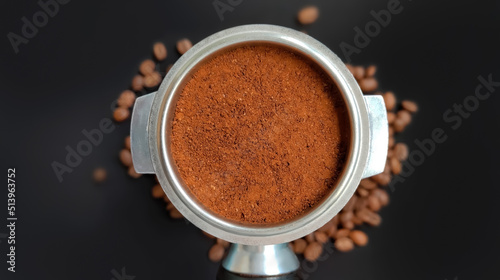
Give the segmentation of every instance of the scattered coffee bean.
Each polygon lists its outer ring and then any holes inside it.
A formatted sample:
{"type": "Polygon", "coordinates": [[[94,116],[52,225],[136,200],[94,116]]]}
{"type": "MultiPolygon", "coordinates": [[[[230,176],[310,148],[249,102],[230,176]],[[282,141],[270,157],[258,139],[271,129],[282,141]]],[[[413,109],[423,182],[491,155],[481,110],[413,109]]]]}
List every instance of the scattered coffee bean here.
{"type": "Polygon", "coordinates": [[[350,238],[346,237],[341,237],[343,238],[338,238],[334,243],[335,248],[339,251],[343,252],[347,252],[352,250],[354,248],[354,244],[352,240],[350,238]]]}
{"type": "Polygon", "coordinates": [[[311,233],[305,236],[305,240],[309,243],[314,242],[315,240],[314,233],[311,233]]]}
{"type": "Polygon", "coordinates": [[[131,153],[128,149],[122,149],[119,154],[120,161],[121,161],[123,165],[128,167],[132,166],[133,163],[131,153]]]}
{"type": "Polygon", "coordinates": [[[119,107],[130,108],[134,104],[136,96],[134,92],[130,90],[126,90],[122,92],[119,97],[117,103],[119,107]]]}
{"type": "Polygon", "coordinates": [[[375,74],[377,69],[375,65],[371,65],[366,68],[365,77],[373,77],[375,74]]]}
{"type": "Polygon", "coordinates": [[[169,213],[171,218],[175,219],[179,219],[183,218],[182,214],[176,209],[175,208],[171,210],[170,211],[169,213]]]}
{"type": "Polygon", "coordinates": [[[321,243],[317,242],[313,242],[309,244],[308,245],[304,251],[304,258],[309,261],[312,262],[318,259],[320,256],[323,250],[323,246],[321,243]]]}
{"type": "Polygon", "coordinates": [[[155,198],[161,198],[166,195],[165,194],[160,184],[157,184],[153,186],[152,191],[152,196],[155,198]]]}
{"type": "Polygon", "coordinates": [[[359,81],[359,85],[362,91],[365,93],[373,91],[378,87],[378,82],[372,77],[368,77],[370,78],[365,78],[359,81]]]}
{"type": "Polygon", "coordinates": [[[153,88],[160,84],[160,83],[162,79],[161,75],[157,72],[152,72],[144,77],[144,86],[147,88],[153,88]]]}
{"type": "Polygon", "coordinates": [[[389,160],[389,162],[391,167],[392,173],[396,175],[400,174],[402,167],[401,163],[397,158],[393,157],[389,160]]]}
{"type": "Polygon", "coordinates": [[[213,245],[209,251],[208,255],[209,259],[213,262],[219,262],[223,258],[225,251],[224,247],[221,245],[216,243],[216,244],[213,245]]]}
{"type": "Polygon", "coordinates": [[[380,202],[379,198],[374,195],[370,195],[369,197],[368,195],[368,207],[373,211],[378,212],[381,208],[382,206],[380,202]]]}
{"type": "Polygon", "coordinates": [[[155,57],[158,61],[162,61],[162,60],[166,59],[167,55],[167,50],[164,44],[160,42],[158,42],[153,45],[153,53],[155,57]]]}
{"type": "Polygon", "coordinates": [[[132,90],[137,92],[142,90],[144,85],[143,76],[141,75],[135,75],[132,80],[131,85],[132,90]]]}
{"type": "Polygon", "coordinates": [[[388,111],[392,111],[395,108],[396,104],[396,99],[395,95],[391,92],[386,92],[383,96],[385,104],[386,107],[388,111]]]}
{"type": "Polygon", "coordinates": [[[342,237],[347,237],[349,234],[351,230],[349,229],[343,228],[338,230],[336,235],[335,238],[335,239],[344,238],[342,237]]]}
{"type": "Polygon", "coordinates": [[[388,125],[389,124],[393,124],[396,118],[396,117],[395,113],[391,112],[387,112],[388,125]]]}
{"type": "Polygon", "coordinates": [[[303,8],[298,12],[297,17],[298,20],[300,24],[304,25],[308,25],[313,23],[318,19],[319,15],[319,9],[315,6],[308,6],[303,8]]]}
{"type": "Polygon", "coordinates": [[[114,110],[113,115],[113,117],[115,121],[120,122],[124,121],[129,118],[130,114],[130,112],[128,108],[122,107],[118,107],[114,110]]]}
{"type": "Polygon", "coordinates": [[[356,66],[352,68],[352,73],[356,80],[358,81],[362,80],[365,76],[365,69],[363,67],[359,66],[356,66]]]}
{"type": "Polygon", "coordinates": [[[418,107],[416,103],[412,101],[406,100],[404,101],[402,101],[401,106],[402,104],[402,108],[412,113],[414,113],[418,111],[418,107]]]}
{"type": "Polygon", "coordinates": [[[139,68],[139,72],[145,76],[154,72],[156,67],[155,63],[154,61],[150,59],[146,59],[140,64],[139,68]]]}
{"type": "Polygon", "coordinates": [[[319,231],[315,231],[317,232],[314,232],[314,234],[316,241],[321,242],[319,243],[324,243],[328,242],[329,238],[327,234],[323,232],[319,231]]]}
{"type": "Polygon", "coordinates": [[[394,146],[394,150],[395,156],[399,161],[404,161],[408,158],[409,152],[408,147],[406,144],[402,143],[398,143],[394,146]]]}
{"type": "Polygon", "coordinates": [[[230,244],[228,241],[221,239],[217,238],[216,240],[217,244],[221,245],[224,248],[228,248],[230,244]]]}
{"type": "Polygon", "coordinates": [[[349,235],[350,239],[358,246],[363,246],[367,245],[368,241],[368,237],[363,231],[357,230],[353,230],[349,235]]]}
{"type": "Polygon", "coordinates": [[[409,111],[405,110],[401,110],[397,112],[396,117],[397,120],[401,119],[405,125],[405,126],[409,124],[411,122],[412,118],[412,117],[409,111]]]}
{"type": "Polygon", "coordinates": [[[367,190],[371,190],[376,188],[378,187],[377,183],[372,180],[368,178],[366,179],[361,180],[360,184],[360,188],[361,187],[367,190]]]}
{"type": "Polygon", "coordinates": [[[129,151],[131,148],[130,135],[126,137],[124,142],[125,148],[127,148],[129,151]]]}
{"type": "Polygon", "coordinates": [[[296,254],[302,254],[307,246],[308,242],[303,239],[298,239],[294,241],[293,242],[293,249],[296,254]]]}
{"type": "Polygon", "coordinates": [[[93,172],[93,178],[96,183],[101,183],[105,181],[107,177],[107,171],[103,168],[96,168],[93,172]]]}
{"type": "Polygon", "coordinates": [[[177,51],[182,55],[188,51],[192,46],[192,44],[190,40],[186,38],[185,38],[178,41],[176,47],[177,47],[177,51]]]}
{"type": "Polygon", "coordinates": [[[128,170],[128,175],[133,178],[136,179],[142,176],[143,175],[136,172],[134,167],[132,166],[130,166],[128,170]]]}

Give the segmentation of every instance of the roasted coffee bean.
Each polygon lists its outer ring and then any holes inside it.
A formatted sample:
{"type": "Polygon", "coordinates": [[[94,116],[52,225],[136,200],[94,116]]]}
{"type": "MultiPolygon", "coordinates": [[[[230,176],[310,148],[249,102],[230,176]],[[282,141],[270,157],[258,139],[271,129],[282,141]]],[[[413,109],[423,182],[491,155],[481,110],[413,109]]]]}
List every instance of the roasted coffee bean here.
{"type": "Polygon", "coordinates": [[[339,219],[341,223],[342,224],[343,224],[351,220],[353,216],[354,215],[352,211],[347,211],[349,212],[343,211],[339,214],[339,219]]]}
{"type": "Polygon", "coordinates": [[[379,200],[382,206],[385,206],[389,204],[389,197],[388,192],[382,189],[375,189],[372,193],[372,195],[376,196],[379,200]]]}
{"type": "Polygon", "coordinates": [[[329,238],[327,234],[323,232],[319,231],[315,231],[317,232],[314,232],[314,234],[316,241],[321,242],[319,243],[324,243],[328,242],[329,238]]]}
{"type": "Polygon", "coordinates": [[[346,228],[341,228],[343,229],[338,229],[337,233],[336,234],[335,239],[344,238],[342,237],[347,237],[349,234],[351,230],[346,228]]]}
{"type": "Polygon", "coordinates": [[[307,260],[312,262],[318,259],[320,256],[323,250],[323,247],[321,243],[317,242],[313,242],[309,244],[308,245],[304,251],[304,258],[307,260]]]}
{"type": "Polygon", "coordinates": [[[352,222],[356,225],[362,225],[363,223],[363,222],[359,217],[355,216],[354,216],[352,220],[352,222]]]}
{"type": "Polygon", "coordinates": [[[130,112],[128,108],[122,107],[118,107],[114,110],[113,115],[113,117],[115,121],[120,122],[124,121],[129,118],[130,114],[130,112]]]}
{"type": "Polygon", "coordinates": [[[161,198],[166,195],[165,194],[160,184],[157,184],[153,186],[152,191],[152,196],[155,198],[161,198]]]}
{"type": "Polygon", "coordinates": [[[132,160],[131,152],[127,149],[122,149],[119,154],[119,157],[122,164],[128,167],[132,166],[133,163],[132,160]]]}
{"type": "Polygon", "coordinates": [[[361,197],[357,200],[354,211],[361,211],[359,210],[363,209],[367,207],[367,198],[365,197],[361,197]]]}
{"type": "Polygon", "coordinates": [[[349,221],[344,222],[341,224],[343,228],[352,230],[355,226],[353,222],[351,221],[353,220],[349,220],[349,221]]]}
{"type": "Polygon", "coordinates": [[[298,239],[294,241],[293,242],[293,249],[296,254],[302,254],[307,246],[307,242],[303,239],[298,239]]]}
{"type": "Polygon", "coordinates": [[[224,247],[224,248],[228,248],[230,245],[231,244],[227,241],[222,239],[217,238],[216,243],[217,241],[217,245],[218,244],[224,247]]]}
{"type": "Polygon", "coordinates": [[[144,81],[144,86],[148,88],[152,88],[155,87],[160,84],[160,83],[162,79],[161,75],[157,72],[153,72],[145,76],[144,81]]]}
{"type": "Polygon", "coordinates": [[[135,75],[132,80],[131,85],[132,90],[136,91],[141,91],[143,89],[144,83],[143,76],[141,75],[135,75]]]}
{"type": "Polygon", "coordinates": [[[370,225],[375,226],[376,226],[380,225],[381,221],[381,217],[378,214],[367,209],[363,209],[363,210],[357,212],[357,216],[362,220],[370,225]]]}
{"type": "Polygon", "coordinates": [[[120,95],[117,101],[118,106],[121,107],[130,108],[134,104],[136,97],[135,93],[133,91],[129,90],[124,90],[120,95]]]}
{"type": "Polygon", "coordinates": [[[395,108],[396,104],[396,98],[393,92],[386,92],[383,96],[385,104],[386,107],[388,111],[391,111],[395,108]]]}
{"type": "Polygon", "coordinates": [[[125,149],[126,147],[129,151],[131,148],[130,135],[126,137],[124,143],[125,149]]]}
{"type": "Polygon", "coordinates": [[[209,260],[211,260],[213,262],[217,262],[221,261],[224,255],[225,251],[224,247],[219,244],[214,244],[210,249],[208,254],[209,260]]]}
{"type": "Polygon", "coordinates": [[[177,50],[181,55],[187,52],[192,46],[192,44],[190,40],[186,38],[179,40],[176,45],[177,50]]]}
{"type": "Polygon", "coordinates": [[[391,167],[392,173],[396,175],[400,174],[402,167],[401,163],[396,157],[392,157],[389,161],[391,167]]]}
{"type": "Polygon", "coordinates": [[[392,112],[387,112],[387,116],[388,124],[393,124],[396,118],[396,114],[392,112]]]}
{"type": "Polygon", "coordinates": [[[315,241],[315,238],[313,233],[311,233],[305,236],[305,240],[309,243],[311,243],[315,241]]]}
{"type": "Polygon", "coordinates": [[[319,16],[319,9],[315,6],[308,6],[303,8],[298,12],[297,17],[299,23],[303,25],[307,25],[311,24],[315,22],[319,16]]]}
{"type": "Polygon", "coordinates": [[[171,202],[167,196],[165,195],[163,198],[163,199],[166,203],[170,203],[171,202]]]}
{"type": "Polygon", "coordinates": [[[393,126],[389,126],[388,131],[389,136],[394,136],[395,133],[394,128],[393,126]]]}
{"type": "Polygon", "coordinates": [[[175,210],[175,206],[171,203],[170,203],[166,205],[166,209],[169,211],[173,210],[174,208],[175,210]]]}
{"type": "Polygon", "coordinates": [[[338,238],[334,243],[334,245],[337,250],[341,252],[346,252],[350,251],[354,248],[354,244],[352,240],[350,238],[346,237],[341,237],[343,238],[338,238]]]}
{"type": "Polygon", "coordinates": [[[367,197],[369,195],[369,191],[366,189],[362,188],[358,188],[356,193],[361,197],[367,197]]]}
{"type": "Polygon", "coordinates": [[[169,213],[171,218],[175,219],[179,219],[183,218],[182,214],[176,209],[175,208],[171,210],[170,211],[169,213]]]}
{"type": "Polygon", "coordinates": [[[414,113],[418,111],[418,105],[414,102],[413,101],[405,100],[406,101],[402,101],[401,106],[402,104],[402,108],[412,113],[414,113]]]}
{"type": "Polygon", "coordinates": [[[107,177],[107,171],[103,168],[96,168],[93,172],[93,180],[97,183],[101,183],[105,181],[107,177]]]}
{"type": "Polygon", "coordinates": [[[372,77],[368,77],[370,78],[365,78],[359,81],[359,85],[362,91],[366,93],[369,92],[374,91],[378,86],[378,82],[372,77]]]}
{"type": "MultiPolygon", "coordinates": [[[[318,231],[327,232],[329,228],[334,226],[332,221],[331,220],[327,222],[327,223],[317,230],[318,231]]],[[[353,197],[355,197],[354,195],[353,197]]]]}
{"type": "Polygon", "coordinates": [[[379,185],[384,186],[388,185],[390,183],[391,177],[390,175],[383,173],[370,177],[374,180],[374,181],[378,183],[379,185]]]}
{"type": "Polygon", "coordinates": [[[375,65],[371,65],[367,67],[365,73],[365,77],[373,77],[375,74],[377,69],[375,65]]]}
{"type": "Polygon", "coordinates": [[[380,202],[379,198],[374,195],[370,195],[369,197],[368,195],[368,207],[373,211],[378,212],[381,208],[382,206],[380,202]]]}
{"type": "Polygon", "coordinates": [[[333,226],[329,228],[326,233],[329,237],[334,238],[335,238],[336,235],[338,230],[337,226],[333,226]]]}
{"type": "Polygon", "coordinates": [[[136,172],[134,167],[132,166],[130,166],[128,170],[128,175],[133,178],[136,179],[142,176],[143,175],[136,172]]]}
{"type": "Polygon", "coordinates": [[[353,230],[349,235],[350,239],[358,246],[363,246],[367,245],[368,241],[368,237],[363,231],[357,230],[353,230]]]}
{"type": "Polygon", "coordinates": [[[167,55],[167,50],[164,44],[160,42],[158,42],[153,45],[153,53],[155,57],[158,61],[162,61],[162,60],[166,59],[167,55]]]}
{"type": "Polygon", "coordinates": [[[398,133],[403,131],[406,128],[407,124],[403,119],[400,119],[396,118],[396,120],[394,122],[392,128],[393,126],[394,131],[398,133]]]}
{"type": "Polygon", "coordinates": [[[366,179],[362,179],[360,182],[360,187],[361,187],[367,190],[371,190],[378,187],[377,183],[372,180],[368,178],[366,179]]]}
{"type": "Polygon", "coordinates": [[[390,136],[388,140],[389,140],[388,143],[388,147],[391,148],[395,145],[395,138],[392,136],[390,136]]]}
{"type": "Polygon", "coordinates": [[[346,205],[344,206],[343,211],[344,211],[348,212],[353,210],[357,200],[358,195],[357,197],[357,195],[353,195],[346,205]]]}
{"type": "Polygon", "coordinates": [[[365,69],[363,67],[359,66],[356,66],[352,68],[353,72],[352,72],[355,79],[359,81],[363,79],[365,76],[365,69]]]}
{"type": "Polygon", "coordinates": [[[404,161],[408,158],[409,152],[408,147],[406,144],[402,143],[397,143],[396,145],[395,143],[394,149],[395,157],[400,161],[404,161]]]}
{"type": "Polygon", "coordinates": [[[412,118],[412,117],[409,111],[405,110],[401,110],[397,112],[396,118],[397,120],[401,119],[405,125],[407,125],[411,122],[412,118]]]}
{"type": "Polygon", "coordinates": [[[156,65],[154,61],[150,59],[146,59],[140,64],[139,68],[139,72],[145,76],[154,72],[156,67],[156,65]]]}

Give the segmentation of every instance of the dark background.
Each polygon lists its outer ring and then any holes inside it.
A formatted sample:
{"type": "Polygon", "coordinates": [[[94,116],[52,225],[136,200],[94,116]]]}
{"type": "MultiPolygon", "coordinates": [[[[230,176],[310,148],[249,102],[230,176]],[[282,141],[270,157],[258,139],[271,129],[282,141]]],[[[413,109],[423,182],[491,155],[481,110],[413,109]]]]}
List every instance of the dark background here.
{"type": "MultiPolygon", "coordinates": [[[[17,182],[16,273],[7,272],[6,256],[8,245],[5,238],[0,239],[0,279],[113,279],[112,270],[126,268],[126,273],[140,279],[212,279],[219,266],[207,260],[207,251],[213,243],[191,224],[169,218],[162,201],[155,201],[150,197],[151,178],[130,179],[116,157],[129,130],[129,122],[117,125],[81,164],[60,183],[51,168],[52,161],[64,162],[66,145],[73,147],[84,137],[80,131],[97,128],[100,120],[111,116],[111,105],[121,91],[127,88],[141,60],[150,57],[152,44],[157,41],[167,43],[169,53],[168,63],[176,60],[175,42],[185,36],[196,42],[213,33],[232,26],[254,23],[267,23],[302,29],[295,20],[296,13],[304,5],[315,4],[322,10],[318,22],[305,28],[309,34],[324,43],[345,60],[339,46],[342,41],[353,45],[354,27],[363,28],[372,18],[369,11],[385,9],[389,0],[309,1],[285,1],[244,0],[220,20],[211,1],[74,1],[60,7],[59,13],[15,54],[6,35],[10,32],[21,34],[23,15],[30,19],[40,8],[36,1],[2,1],[0,5],[1,62],[0,67],[2,170],[15,166],[17,182]],[[91,176],[93,169],[100,166],[108,169],[108,181],[101,185],[93,184],[91,176]]],[[[443,118],[444,112],[474,93],[480,75],[500,80],[499,62],[500,1],[439,1],[403,0],[403,9],[360,53],[352,55],[352,64],[378,65],[377,77],[383,89],[394,91],[398,98],[416,100],[421,108],[411,125],[397,138],[417,150],[414,140],[428,138],[435,127],[442,127],[449,136],[404,182],[396,185],[389,206],[382,210],[383,223],[380,227],[367,229],[371,243],[348,253],[335,253],[316,266],[308,279],[498,279],[500,275],[500,229],[498,204],[500,191],[496,173],[500,168],[497,134],[500,128],[499,89],[485,101],[455,131],[443,118]]],[[[6,183],[0,190],[0,234],[6,233],[7,189],[6,183]]]]}

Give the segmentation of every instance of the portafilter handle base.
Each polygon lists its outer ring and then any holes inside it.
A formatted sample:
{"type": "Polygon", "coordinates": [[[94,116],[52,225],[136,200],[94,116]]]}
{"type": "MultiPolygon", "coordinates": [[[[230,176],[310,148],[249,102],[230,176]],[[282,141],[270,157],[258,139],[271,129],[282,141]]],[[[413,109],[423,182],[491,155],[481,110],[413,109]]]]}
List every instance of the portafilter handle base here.
{"type": "Polygon", "coordinates": [[[264,245],[258,246],[252,245],[232,244],[225,259],[222,262],[222,267],[226,270],[237,275],[259,277],[270,277],[284,275],[294,272],[299,269],[299,262],[295,254],[288,245],[288,243],[280,243],[282,244],[270,245],[264,245]]]}

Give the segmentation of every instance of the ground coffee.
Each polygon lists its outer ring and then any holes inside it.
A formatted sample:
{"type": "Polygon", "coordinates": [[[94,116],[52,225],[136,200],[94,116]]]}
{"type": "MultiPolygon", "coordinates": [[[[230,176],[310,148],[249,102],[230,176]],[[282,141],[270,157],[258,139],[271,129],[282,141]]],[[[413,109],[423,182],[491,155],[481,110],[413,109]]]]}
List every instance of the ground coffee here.
{"type": "Polygon", "coordinates": [[[276,223],[291,219],[303,213],[315,205],[334,188],[347,156],[350,139],[350,132],[348,112],[341,95],[332,80],[319,68],[307,58],[282,47],[266,45],[240,47],[220,53],[200,67],[186,84],[177,103],[172,129],[171,140],[172,154],[184,183],[201,203],[216,213],[229,219],[246,223],[263,224],[276,223]]]}

